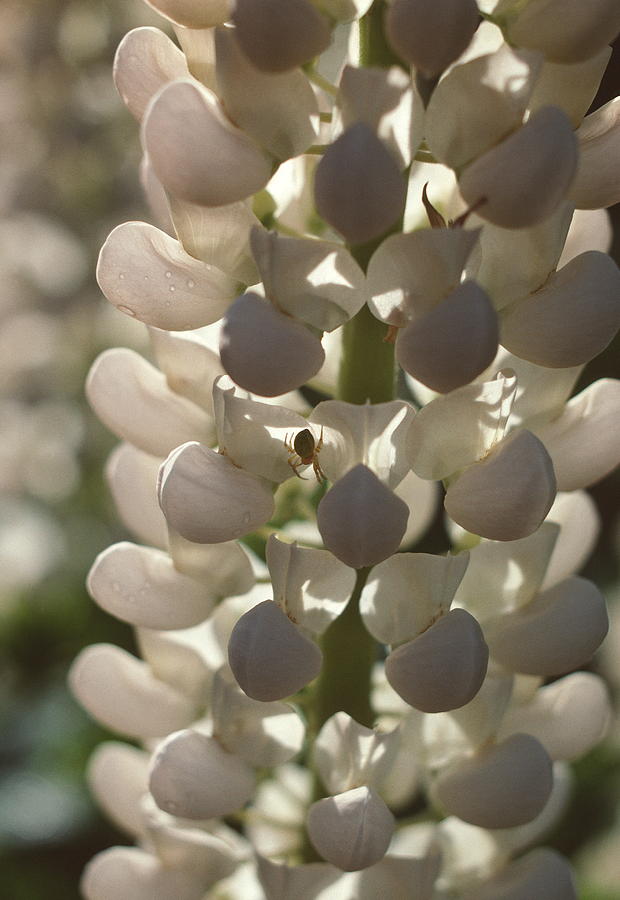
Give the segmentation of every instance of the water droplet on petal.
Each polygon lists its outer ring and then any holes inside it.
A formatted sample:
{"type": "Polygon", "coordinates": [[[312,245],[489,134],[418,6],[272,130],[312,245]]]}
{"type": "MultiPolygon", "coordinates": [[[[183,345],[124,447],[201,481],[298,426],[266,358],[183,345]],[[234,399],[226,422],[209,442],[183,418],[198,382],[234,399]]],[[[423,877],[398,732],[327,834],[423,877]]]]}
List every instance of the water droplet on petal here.
{"type": "Polygon", "coordinates": [[[169,289],[170,292],[174,292],[176,288],[175,287],[174,285],[171,285],[169,289]]]}
{"type": "Polygon", "coordinates": [[[124,280],[125,278],[125,274],[123,273],[119,273],[119,278],[120,280],[124,280]]]}
{"type": "Polygon", "coordinates": [[[195,287],[195,281],[191,279],[190,278],[187,282],[187,287],[191,289],[191,288],[195,287]]]}
{"type": "Polygon", "coordinates": [[[136,312],[130,308],[126,306],[120,304],[117,308],[119,311],[131,317],[136,317],[136,312]]]}
{"type": "Polygon", "coordinates": [[[165,276],[168,279],[172,277],[172,275],[171,271],[166,271],[165,276]]]}

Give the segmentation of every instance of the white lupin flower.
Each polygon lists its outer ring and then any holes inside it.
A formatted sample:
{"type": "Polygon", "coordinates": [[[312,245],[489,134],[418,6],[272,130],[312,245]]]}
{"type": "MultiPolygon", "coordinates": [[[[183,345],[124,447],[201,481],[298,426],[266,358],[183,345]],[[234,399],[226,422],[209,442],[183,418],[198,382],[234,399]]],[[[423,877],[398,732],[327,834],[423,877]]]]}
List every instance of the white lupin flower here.
{"type": "Polygon", "coordinates": [[[169,388],[163,374],[134,351],[124,348],[115,348],[103,352],[92,365],[86,382],[86,393],[91,405],[101,420],[115,434],[152,456],[163,457],[180,444],[194,437],[211,444],[214,436],[214,424],[212,418],[196,405],[169,388]]]}
{"type": "Polygon", "coordinates": [[[480,156],[465,169],[459,180],[459,186],[464,200],[471,207],[475,207],[481,217],[504,228],[518,228],[531,226],[543,221],[554,212],[569,189],[576,175],[578,155],[577,142],[566,114],[558,108],[549,106],[539,110],[518,130],[480,156]]]}
{"type": "Polygon", "coordinates": [[[185,56],[168,36],[158,29],[151,27],[140,27],[132,30],[124,37],[116,51],[113,73],[116,88],[124,103],[137,120],[141,120],[151,98],[162,87],[170,81],[190,77],[185,56]]]}
{"type": "Polygon", "coordinates": [[[223,324],[220,345],[220,353],[224,369],[238,385],[262,396],[274,397],[295,389],[317,374],[326,358],[318,336],[295,319],[278,311],[272,304],[255,293],[246,293],[235,300],[228,310],[223,324]]]}
{"type": "Polygon", "coordinates": [[[368,126],[362,122],[357,122],[347,128],[339,138],[328,148],[317,167],[315,175],[315,200],[317,212],[352,244],[361,244],[378,237],[394,224],[404,210],[405,190],[397,159],[368,126]]]}
{"type": "Polygon", "coordinates": [[[217,740],[195,730],[190,729],[173,733],[158,746],[152,761],[149,782],[150,790],[158,806],[167,812],[187,819],[206,820],[235,811],[249,799],[255,787],[255,776],[250,767],[238,757],[226,751],[217,740]]]}
{"type": "Polygon", "coordinates": [[[146,324],[155,365],[130,350],[107,351],[93,363],[88,396],[100,417],[124,442],[111,454],[106,474],[119,517],[133,537],[98,554],[87,587],[98,606],[133,626],[140,658],[105,643],[83,650],[69,674],[73,692],[93,718],[141,745],[108,742],[92,757],[88,777],[102,809],[138,846],[113,848],[93,858],[81,882],[87,900],[367,900],[395,896],[565,900],[576,897],[570,865],[552,850],[532,849],[559,820],[571,789],[568,763],[595,747],[609,723],[610,701],[600,677],[574,669],[587,663],[608,630],[605,602],[595,585],[578,576],[600,530],[595,506],[581,490],[618,464],[618,381],[603,378],[569,400],[585,364],[606,346],[619,324],[617,267],[611,262],[608,206],[616,195],[616,101],[584,118],[604,72],[618,15],[610,0],[597,0],[598,18],[571,0],[529,0],[441,1],[287,0],[147,0],[171,24],[179,45],[156,28],[135,28],[117,49],[114,77],[123,102],[141,124],[143,185],[159,227],[132,221],[114,229],[101,251],[97,275],[104,294],[116,308],[146,324]],[[442,481],[450,546],[433,555],[416,546],[434,520],[442,481]],[[425,802],[442,821],[403,825],[411,805],[425,802]]]}
{"type": "Polygon", "coordinates": [[[189,540],[201,543],[216,543],[234,539],[263,524],[271,517],[274,507],[271,488],[268,482],[239,468],[229,458],[195,442],[189,442],[178,447],[162,465],[158,485],[159,502],[169,525],[189,540]]]}
{"type": "Polygon", "coordinates": [[[346,871],[353,871],[370,866],[382,859],[389,845],[394,826],[394,819],[384,802],[372,788],[360,787],[315,802],[308,812],[308,833],[314,845],[324,858],[346,871]]]}
{"type": "Polygon", "coordinates": [[[222,206],[244,199],[266,185],[271,173],[268,159],[252,141],[226,118],[214,95],[198,83],[187,80],[176,80],[163,87],[152,99],[145,113],[142,126],[142,141],[156,174],[165,188],[180,199],[208,206],[222,206]],[[204,145],[209,146],[210,154],[208,162],[198,148],[204,145]]]}
{"type": "Polygon", "coordinates": [[[239,282],[213,265],[198,260],[188,254],[180,243],[154,226],[139,222],[130,222],[116,227],[109,236],[100,253],[97,269],[98,282],[107,299],[122,312],[154,327],[179,331],[193,329],[219,320],[236,296],[239,282]]]}

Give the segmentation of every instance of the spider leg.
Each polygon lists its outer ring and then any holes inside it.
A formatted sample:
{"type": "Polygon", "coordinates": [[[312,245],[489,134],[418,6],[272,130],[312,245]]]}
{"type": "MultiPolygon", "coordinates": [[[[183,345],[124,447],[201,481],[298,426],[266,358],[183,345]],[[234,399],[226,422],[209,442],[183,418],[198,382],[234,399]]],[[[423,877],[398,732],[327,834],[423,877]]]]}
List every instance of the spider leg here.
{"type": "Polygon", "coordinates": [[[289,465],[297,477],[303,480],[307,480],[306,477],[299,474],[298,469],[303,463],[301,461],[295,462],[292,461],[297,454],[295,453],[289,457],[288,462],[289,465]]]}
{"type": "Polygon", "coordinates": [[[321,452],[320,451],[323,445],[323,430],[324,426],[322,424],[319,440],[316,445],[315,448],[315,453],[321,452]]]}

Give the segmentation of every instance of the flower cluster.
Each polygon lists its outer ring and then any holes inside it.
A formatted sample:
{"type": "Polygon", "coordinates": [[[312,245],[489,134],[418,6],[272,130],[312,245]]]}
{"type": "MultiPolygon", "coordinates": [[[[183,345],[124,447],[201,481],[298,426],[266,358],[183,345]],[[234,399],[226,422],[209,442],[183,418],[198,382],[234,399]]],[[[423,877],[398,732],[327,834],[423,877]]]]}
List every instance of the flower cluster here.
{"type": "Polygon", "coordinates": [[[617,100],[587,116],[620,24],[616,0],[276,0],[147,0],[173,29],[178,42],[150,26],[129,32],[118,49],[113,73],[120,96],[141,125],[142,181],[158,226],[134,221],[115,227],[101,250],[97,275],[103,293],[118,310],[148,326],[154,362],[128,349],[109,349],[96,360],[88,377],[87,396],[100,419],[121,439],[106,474],[120,516],[137,542],[116,543],[98,556],[88,577],[89,592],[98,606],[135,627],[141,659],[109,644],[85,648],[71,668],[71,689],[94,718],[141,747],[119,742],[101,744],[88,768],[92,791],[111,818],[137,845],[104,850],[87,867],[81,888],[87,900],[178,900],[414,897],[418,900],[569,900],[577,895],[569,862],[538,843],[561,814],[571,787],[567,762],[587,752],[603,736],[610,707],[600,678],[583,670],[608,631],[605,602],[595,585],[576,574],[596,541],[599,518],[584,489],[619,463],[620,382],[604,378],[569,399],[584,365],[605,348],[620,325],[620,272],[609,256],[608,206],[620,198],[614,159],[620,133],[617,100]],[[451,549],[446,555],[415,551],[435,517],[440,482],[451,549]],[[404,820],[426,802],[425,821],[404,820]]]}

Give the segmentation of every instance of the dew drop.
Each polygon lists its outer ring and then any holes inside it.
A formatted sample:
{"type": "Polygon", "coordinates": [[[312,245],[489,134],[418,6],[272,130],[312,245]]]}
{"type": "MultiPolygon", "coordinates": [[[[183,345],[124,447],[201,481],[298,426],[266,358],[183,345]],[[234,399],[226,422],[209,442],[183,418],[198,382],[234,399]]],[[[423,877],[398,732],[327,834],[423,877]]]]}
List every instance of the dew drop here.
{"type": "Polygon", "coordinates": [[[170,308],[171,306],[172,305],[170,300],[166,300],[165,303],[166,308],[170,308]]]}
{"type": "Polygon", "coordinates": [[[149,280],[149,277],[146,273],[144,276],[144,280],[147,281],[149,280]]]}
{"type": "Polygon", "coordinates": [[[136,312],[132,309],[128,307],[123,305],[119,305],[117,308],[119,311],[131,317],[135,318],[136,316],[136,312]]]}
{"type": "Polygon", "coordinates": [[[174,287],[176,286],[172,285],[169,287],[169,291],[172,292],[174,292],[176,288],[174,287]]]}
{"type": "Polygon", "coordinates": [[[119,278],[120,280],[124,280],[125,278],[125,274],[123,273],[119,273],[119,278]]]}
{"type": "Polygon", "coordinates": [[[191,279],[187,281],[187,287],[190,288],[190,289],[195,287],[195,281],[191,279]]]}
{"type": "Polygon", "coordinates": [[[171,271],[166,271],[165,276],[168,279],[172,277],[172,275],[171,271]]]}

